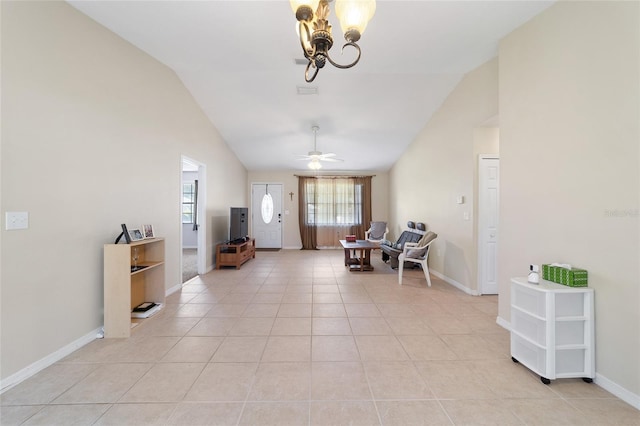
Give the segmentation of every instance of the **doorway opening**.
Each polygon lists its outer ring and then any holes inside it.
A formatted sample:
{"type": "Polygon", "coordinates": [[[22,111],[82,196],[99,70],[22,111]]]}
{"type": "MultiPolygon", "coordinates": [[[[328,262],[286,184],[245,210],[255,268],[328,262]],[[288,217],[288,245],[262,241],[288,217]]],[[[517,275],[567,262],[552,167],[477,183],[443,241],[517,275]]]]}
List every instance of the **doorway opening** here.
{"type": "Polygon", "coordinates": [[[206,235],[206,222],[205,218],[206,194],[206,165],[188,157],[182,156],[181,161],[180,228],[181,254],[180,261],[183,284],[198,275],[206,273],[205,251],[206,235]]]}

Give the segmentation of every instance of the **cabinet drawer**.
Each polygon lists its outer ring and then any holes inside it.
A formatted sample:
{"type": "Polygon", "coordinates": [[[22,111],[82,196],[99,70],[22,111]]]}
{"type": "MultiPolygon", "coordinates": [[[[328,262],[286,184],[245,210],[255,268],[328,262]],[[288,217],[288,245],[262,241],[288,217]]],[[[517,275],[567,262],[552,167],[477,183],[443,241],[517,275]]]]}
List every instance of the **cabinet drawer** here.
{"type": "Polygon", "coordinates": [[[236,259],[236,253],[220,253],[220,262],[223,263],[235,263],[236,259]]]}
{"type": "Polygon", "coordinates": [[[557,294],[555,303],[556,307],[556,313],[555,311],[556,318],[569,317],[581,317],[585,315],[585,303],[586,293],[578,292],[573,293],[561,293],[557,294]]]}
{"type": "Polygon", "coordinates": [[[512,309],[511,316],[511,325],[512,329],[521,335],[542,346],[547,346],[546,335],[546,321],[541,320],[525,313],[517,309],[512,309]]]}
{"type": "Polygon", "coordinates": [[[512,333],[511,336],[511,355],[521,363],[539,375],[547,377],[546,365],[547,351],[543,348],[538,347],[517,336],[512,333]]]}
{"type": "Polygon", "coordinates": [[[526,288],[522,286],[513,284],[512,287],[512,305],[532,314],[541,317],[545,317],[546,313],[545,294],[546,293],[526,288]]]}
{"type": "Polygon", "coordinates": [[[556,322],[556,346],[569,345],[582,345],[586,344],[585,333],[585,321],[576,320],[574,321],[560,321],[556,322]]]}
{"type": "Polygon", "coordinates": [[[591,373],[586,371],[587,364],[586,359],[587,349],[565,349],[563,350],[556,350],[556,375],[559,376],[566,375],[569,377],[592,377],[591,373]]]}

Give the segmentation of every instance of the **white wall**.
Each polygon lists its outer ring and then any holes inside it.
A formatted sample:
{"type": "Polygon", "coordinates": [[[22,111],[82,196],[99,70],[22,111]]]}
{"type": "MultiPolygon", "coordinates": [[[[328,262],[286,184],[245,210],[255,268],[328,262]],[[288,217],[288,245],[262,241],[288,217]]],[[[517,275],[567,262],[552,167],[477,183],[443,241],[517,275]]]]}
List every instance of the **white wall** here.
{"type": "MultiPolygon", "coordinates": [[[[305,171],[272,172],[248,171],[248,192],[252,183],[263,183],[270,182],[283,184],[283,212],[289,210],[289,215],[283,214],[283,248],[288,249],[298,249],[302,246],[300,237],[298,215],[298,180],[296,175],[302,175],[309,174],[305,171]],[[293,192],[293,196],[288,195],[293,192]]],[[[388,221],[388,203],[389,181],[387,172],[364,172],[361,171],[352,173],[356,175],[375,175],[372,179],[372,214],[373,220],[379,220],[388,221]]],[[[342,171],[340,174],[349,174],[342,171]]]]}
{"type": "Polygon", "coordinates": [[[438,234],[429,257],[430,269],[454,282],[470,292],[476,292],[477,256],[474,229],[474,211],[476,186],[477,154],[488,153],[481,150],[497,150],[497,130],[477,129],[498,113],[498,60],[494,59],[467,74],[449,96],[398,161],[394,165],[390,173],[390,193],[391,233],[393,238],[397,238],[408,220],[426,223],[429,229],[438,234]],[[464,196],[465,204],[456,204],[456,196],[464,196]],[[469,220],[464,219],[464,213],[469,213],[469,220]]]}
{"type": "Polygon", "coordinates": [[[63,2],[2,2],[2,106],[1,211],[29,211],[29,230],[1,231],[1,372],[3,380],[99,328],[103,322],[103,244],[113,242],[122,224],[152,223],[158,236],[166,237],[166,288],[179,285],[181,154],[207,164],[207,264],[211,265],[215,240],[224,231],[218,217],[228,217],[228,205],[247,203],[246,171],[172,71],[63,2]]]}
{"type": "Polygon", "coordinates": [[[610,381],[635,394],[636,406],[640,406],[640,163],[640,83],[640,18],[639,2],[559,2],[505,38],[500,45],[500,81],[501,233],[499,248],[500,316],[509,321],[509,278],[526,274],[529,263],[565,262],[589,270],[589,287],[595,288],[596,324],[596,368],[599,380],[604,383],[610,381]]]}

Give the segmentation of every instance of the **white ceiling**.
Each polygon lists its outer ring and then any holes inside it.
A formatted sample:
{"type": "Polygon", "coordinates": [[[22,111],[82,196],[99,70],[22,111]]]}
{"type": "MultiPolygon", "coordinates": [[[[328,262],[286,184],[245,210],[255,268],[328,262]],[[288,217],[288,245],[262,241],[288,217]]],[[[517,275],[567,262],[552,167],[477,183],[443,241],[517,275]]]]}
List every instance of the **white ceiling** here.
{"type": "MultiPolygon", "coordinates": [[[[323,170],[382,171],[390,168],[465,74],[495,56],[500,39],[549,6],[552,1],[412,1],[378,0],[376,13],[361,40],[362,56],[359,64],[349,70],[340,70],[328,65],[321,70],[313,83],[304,82],[304,66],[295,64],[295,59],[303,57],[296,31],[296,20],[287,0],[264,1],[225,0],[209,1],[69,1],[73,6],[174,70],[245,167],[250,170],[306,170],[306,161],[296,161],[297,154],[305,154],[313,148],[312,124],[320,126],[317,138],[318,151],[335,153],[345,162],[324,164],[323,170]],[[297,95],[297,85],[318,87],[318,95],[297,95]]],[[[332,5],[329,21],[333,24],[334,46],[330,52],[335,62],[350,62],[339,54],[343,39],[332,5]]]]}

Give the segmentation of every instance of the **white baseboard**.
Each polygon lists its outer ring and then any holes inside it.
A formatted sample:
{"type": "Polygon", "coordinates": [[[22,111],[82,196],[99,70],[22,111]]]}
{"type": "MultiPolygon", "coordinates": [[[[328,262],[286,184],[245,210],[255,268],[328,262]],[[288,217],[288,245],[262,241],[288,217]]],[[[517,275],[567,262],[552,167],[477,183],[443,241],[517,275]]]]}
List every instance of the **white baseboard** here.
{"type": "Polygon", "coordinates": [[[614,382],[600,374],[596,372],[596,376],[593,383],[595,383],[615,396],[639,410],[640,410],[640,395],[637,395],[628,390],[614,382]]]}
{"type": "Polygon", "coordinates": [[[507,330],[508,331],[510,331],[510,322],[506,321],[506,320],[499,316],[498,316],[496,320],[496,323],[507,330]]]}
{"type": "MultiPolygon", "coordinates": [[[[182,283],[173,286],[166,290],[165,295],[165,297],[170,295],[180,290],[181,289],[183,284],[182,283]]],[[[198,276],[194,277],[195,278],[198,276]]]]}
{"type": "MultiPolygon", "coordinates": [[[[195,276],[184,283],[180,283],[173,286],[166,290],[165,295],[166,296],[168,296],[180,290],[184,284],[198,277],[199,276],[195,276]]],[[[213,265],[208,267],[202,275],[206,274],[210,272],[214,269],[213,265]]]]}
{"type": "Polygon", "coordinates": [[[100,327],[54,352],[24,368],[10,376],[2,380],[0,384],[0,394],[1,394],[23,381],[29,378],[44,369],[50,366],[82,347],[96,339],[98,334],[102,332],[102,327],[100,327]]]}
{"type": "Polygon", "coordinates": [[[301,250],[302,248],[302,246],[286,246],[288,247],[283,247],[284,250],[301,250]]]}
{"type": "Polygon", "coordinates": [[[477,296],[478,294],[476,291],[469,288],[460,283],[455,280],[429,268],[429,272],[433,275],[452,285],[462,291],[470,295],[477,296]]]}

